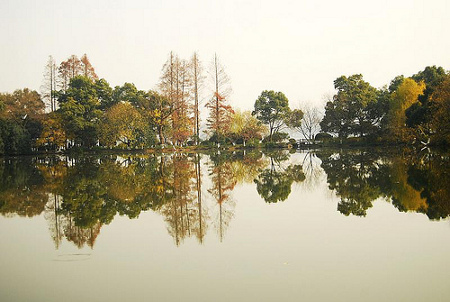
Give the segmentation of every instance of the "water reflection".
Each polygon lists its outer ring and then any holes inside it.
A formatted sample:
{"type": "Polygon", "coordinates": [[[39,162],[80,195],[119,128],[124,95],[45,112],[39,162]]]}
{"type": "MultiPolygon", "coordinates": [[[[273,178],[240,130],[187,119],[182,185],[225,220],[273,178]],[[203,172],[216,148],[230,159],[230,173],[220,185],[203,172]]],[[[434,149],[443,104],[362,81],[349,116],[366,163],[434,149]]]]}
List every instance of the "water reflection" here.
{"type": "Polygon", "coordinates": [[[259,195],[268,203],[275,203],[279,201],[283,201],[287,199],[291,192],[291,186],[293,182],[301,182],[305,180],[305,176],[302,170],[302,165],[294,165],[290,164],[286,166],[285,162],[288,162],[289,154],[281,152],[276,153],[270,153],[266,154],[270,157],[270,165],[260,173],[254,181],[256,184],[256,188],[259,195]]]}
{"type": "Polygon", "coordinates": [[[222,242],[233,219],[238,198],[232,194],[237,184],[246,184],[254,187],[262,200],[268,203],[287,201],[294,183],[301,185],[301,190],[317,190],[322,176],[326,175],[327,186],[339,199],[336,210],[345,215],[366,216],[374,201],[380,198],[390,202],[400,211],[424,213],[431,219],[442,219],[450,216],[450,160],[447,154],[417,153],[405,150],[396,154],[363,150],[327,151],[303,153],[295,163],[288,152],[243,152],[206,154],[194,153],[180,153],[161,155],[111,155],[76,157],[55,156],[42,158],[26,157],[0,160],[0,213],[7,217],[19,216],[28,217],[43,215],[47,221],[56,249],[64,239],[79,247],[88,246],[93,247],[103,225],[109,224],[117,214],[136,219],[142,211],[152,210],[163,217],[169,234],[178,246],[187,238],[194,237],[202,244],[208,231],[214,231],[222,242]]]}
{"type": "Polygon", "coordinates": [[[367,216],[367,210],[371,207],[374,200],[381,198],[391,202],[399,211],[406,212],[410,211],[426,214],[431,220],[446,218],[450,215],[450,190],[448,186],[449,182],[450,163],[449,156],[444,154],[418,153],[406,150],[401,153],[391,154],[357,150],[358,151],[325,152],[317,153],[322,162],[322,167],[327,175],[327,180],[330,190],[333,190],[340,199],[337,209],[345,215],[367,216]]]}

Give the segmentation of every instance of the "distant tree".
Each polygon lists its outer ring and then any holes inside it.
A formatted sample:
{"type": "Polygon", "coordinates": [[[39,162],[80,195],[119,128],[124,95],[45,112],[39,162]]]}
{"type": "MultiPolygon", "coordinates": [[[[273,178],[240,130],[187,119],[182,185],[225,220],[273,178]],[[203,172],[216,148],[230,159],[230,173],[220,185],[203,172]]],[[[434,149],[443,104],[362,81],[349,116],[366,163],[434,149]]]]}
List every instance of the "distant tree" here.
{"type": "Polygon", "coordinates": [[[158,135],[159,140],[159,144],[164,145],[166,142],[166,136],[165,138],[166,129],[171,127],[170,119],[175,109],[174,104],[162,95],[154,91],[149,91],[144,98],[139,98],[138,104],[136,106],[140,111],[143,116],[147,119],[148,124],[155,128],[158,135]]]}
{"type": "Polygon", "coordinates": [[[373,116],[372,112],[377,100],[377,90],[368,83],[364,81],[361,74],[357,74],[349,77],[341,76],[334,81],[334,85],[338,92],[334,95],[333,100],[328,102],[325,109],[325,115],[320,124],[323,131],[338,134],[338,137],[345,138],[352,134],[362,136],[372,133],[374,126],[380,122],[380,116],[373,116]]]}
{"type": "Polygon", "coordinates": [[[285,122],[290,113],[289,102],[286,96],[281,92],[270,91],[264,90],[255,102],[254,107],[254,111],[251,113],[254,115],[264,124],[268,125],[269,129],[269,140],[272,141],[272,137],[274,132],[278,132],[285,126],[285,122]]]}
{"type": "Polygon", "coordinates": [[[432,95],[433,103],[433,109],[434,113],[433,117],[431,121],[431,127],[434,134],[433,141],[436,143],[450,145],[450,77],[447,77],[435,90],[432,95]]]}
{"type": "Polygon", "coordinates": [[[162,73],[158,87],[161,94],[166,98],[169,103],[174,103],[176,91],[176,76],[175,65],[176,55],[172,52],[170,52],[168,60],[164,64],[162,69],[162,73]]]}
{"type": "Polygon", "coordinates": [[[165,127],[169,126],[169,120],[172,112],[172,108],[169,104],[166,99],[156,92],[152,91],[146,92],[142,90],[138,90],[134,84],[126,83],[121,86],[116,86],[112,94],[112,98],[110,103],[106,105],[106,108],[110,108],[122,102],[126,103],[130,103],[133,107],[137,109],[145,124],[145,132],[142,138],[146,145],[150,146],[156,143],[156,139],[155,130],[160,134],[160,140],[165,141],[165,127]]]}
{"type": "Polygon", "coordinates": [[[193,134],[194,132],[195,143],[198,144],[200,135],[200,116],[199,103],[200,99],[199,95],[202,87],[204,79],[203,74],[203,68],[196,52],[195,51],[191,59],[190,66],[190,70],[191,74],[190,76],[192,80],[192,94],[194,98],[193,110],[194,114],[194,129],[193,134]]]}
{"type": "Polygon", "coordinates": [[[107,110],[99,127],[99,135],[100,143],[110,147],[115,146],[118,141],[128,147],[141,148],[144,146],[144,140],[148,125],[143,118],[139,111],[128,102],[120,102],[107,110]]]}
{"type": "Polygon", "coordinates": [[[94,83],[97,97],[100,103],[100,107],[103,111],[114,103],[112,98],[113,96],[113,90],[110,85],[106,80],[102,78],[103,79],[96,79],[94,83]]]}
{"type": "Polygon", "coordinates": [[[228,103],[228,97],[231,91],[231,88],[229,84],[229,79],[223,66],[219,62],[216,54],[213,61],[211,74],[214,85],[214,92],[210,100],[205,104],[209,111],[209,115],[207,120],[207,124],[210,134],[215,135],[219,138],[224,137],[229,128],[231,112],[233,114],[233,109],[228,103]]]}
{"type": "Polygon", "coordinates": [[[238,140],[242,140],[244,147],[248,140],[255,139],[261,140],[267,130],[265,126],[257,119],[252,115],[250,111],[241,112],[238,110],[232,114],[231,119],[230,131],[229,136],[231,136],[234,141],[238,140]]]}
{"type": "Polygon", "coordinates": [[[286,118],[286,126],[292,129],[300,129],[302,124],[302,121],[304,117],[304,112],[300,109],[295,109],[291,111],[290,112],[286,118]]]}
{"type": "Polygon", "coordinates": [[[112,92],[112,96],[110,104],[105,104],[103,107],[108,108],[120,102],[128,102],[136,106],[142,101],[142,99],[146,97],[146,91],[138,90],[136,86],[132,83],[125,83],[121,86],[116,86],[112,92]]]}
{"type": "Polygon", "coordinates": [[[55,149],[64,147],[67,141],[67,137],[64,128],[64,123],[63,118],[60,112],[54,112],[47,114],[43,122],[43,129],[40,136],[37,141],[37,145],[40,147],[44,147],[50,150],[55,150],[55,149]]]}
{"type": "Polygon", "coordinates": [[[60,88],[64,91],[66,91],[67,90],[71,79],[75,77],[83,74],[83,67],[82,63],[78,57],[74,55],[72,55],[65,61],[61,62],[59,67],[58,70],[60,76],[59,77],[60,88]]]}
{"type": "Polygon", "coordinates": [[[417,101],[418,96],[422,94],[425,88],[425,84],[422,82],[418,83],[410,78],[406,78],[400,83],[392,94],[387,119],[387,128],[390,138],[400,141],[406,141],[412,138],[412,134],[406,123],[406,117],[405,113],[407,108],[417,101]]]}
{"type": "Polygon", "coordinates": [[[447,77],[447,73],[444,68],[440,67],[432,66],[427,66],[424,70],[419,72],[411,77],[411,78],[417,82],[424,82],[426,86],[424,93],[419,97],[419,100],[423,106],[430,100],[431,96],[434,91],[447,77]]]}
{"type": "Polygon", "coordinates": [[[337,134],[339,138],[347,138],[351,134],[351,130],[350,126],[352,121],[349,117],[346,111],[342,102],[328,101],[325,107],[325,114],[320,124],[322,131],[326,133],[330,133],[337,134]]]}
{"type": "Polygon", "coordinates": [[[98,77],[96,73],[95,72],[94,68],[90,62],[86,54],[85,54],[81,57],[80,62],[81,62],[82,74],[86,77],[90,78],[92,80],[98,80],[98,77]]]}
{"type": "Polygon", "coordinates": [[[190,97],[189,95],[191,91],[190,87],[192,83],[191,80],[189,70],[189,64],[185,60],[181,60],[177,57],[175,60],[175,89],[174,108],[176,108],[173,113],[171,118],[172,122],[172,139],[174,143],[180,145],[186,142],[193,132],[192,121],[190,116],[191,110],[189,103],[190,97]]]}
{"type": "Polygon", "coordinates": [[[184,60],[180,60],[177,55],[171,52],[167,61],[164,65],[161,78],[159,85],[159,89],[165,100],[166,107],[170,109],[170,115],[164,118],[165,122],[171,122],[170,128],[164,127],[166,134],[170,133],[173,143],[183,143],[190,135],[192,128],[190,125],[189,110],[188,97],[190,89],[189,88],[191,82],[187,64],[184,60]]]}
{"type": "Polygon", "coordinates": [[[411,77],[418,83],[423,81],[425,84],[425,89],[422,94],[418,97],[418,101],[411,105],[406,111],[406,115],[407,117],[406,122],[408,126],[416,129],[420,138],[425,140],[432,135],[431,122],[433,115],[432,95],[436,88],[445,80],[448,75],[442,67],[431,66],[427,66],[424,70],[419,72],[411,77]]]}
{"type": "Polygon", "coordinates": [[[30,134],[30,143],[34,143],[34,140],[39,137],[42,127],[41,123],[44,115],[45,105],[40,96],[36,91],[25,88],[17,90],[4,102],[6,111],[7,111],[10,118],[18,124],[25,128],[26,133],[30,134]]]}
{"type": "Polygon", "coordinates": [[[293,128],[300,132],[303,137],[312,143],[315,141],[315,137],[320,131],[320,127],[321,115],[318,109],[308,104],[300,105],[300,109],[303,114],[301,122],[299,126],[293,128]]]}
{"type": "Polygon", "coordinates": [[[389,92],[392,93],[396,90],[397,90],[398,86],[404,81],[405,77],[402,75],[398,76],[396,76],[390,83],[389,87],[388,88],[389,92]]]}
{"type": "Polygon", "coordinates": [[[49,56],[48,61],[45,67],[43,83],[41,87],[41,93],[42,99],[50,109],[51,113],[56,110],[56,98],[57,100],[56,94],[57,86],[56,88],[57,78],[57,71],[56,64],[52,56],[49,56]]]}
{"type": "Polygon", "coordinates": [[[58,100],[60,104],[60,111],[65,122],[65,130],[69,139],[75,140],[75,143],[84,147],[91,147],[97,142],[97,126],[102,115],[100,108],[101,105],[95,83],[89,78],[82,76],[77,76],[71,80],[69,87],[65,93],[61,94],[58,100]]]}
{"type": "Polygon", "coordinates": [[[14,91],[12,94],[8,93],[0,94],[0,134],[2,143],[0,147],[3,147],[3,153],[0,149],[0,153],[8,154],[27,153],[31,152],[31,148],[40,134],[42,127],[42,120],[44,113],[45,105],[37,92],[26,88],[14,91]]]}
{"type": "Polygon", "coordinates": [[[44,114],[45,105],[40,96],[38,92],[31,90],[27,88],[15,90],[12,94],[3,94],[2,99],[7,115],[11,118],[18,121],[22,120],[26,121],[28,117],[29,118],[37,118],[44,114]]]}

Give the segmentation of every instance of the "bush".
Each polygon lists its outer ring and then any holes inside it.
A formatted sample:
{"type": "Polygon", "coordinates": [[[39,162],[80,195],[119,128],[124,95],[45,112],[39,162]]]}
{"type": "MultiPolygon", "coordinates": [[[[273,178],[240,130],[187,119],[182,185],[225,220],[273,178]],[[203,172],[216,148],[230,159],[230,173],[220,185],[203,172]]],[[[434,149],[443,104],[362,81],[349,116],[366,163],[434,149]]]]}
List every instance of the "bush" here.
{"type": "Polygon", "coordinates": [[[263,141],[265,143],[278,143],[288,139],[289,137],[288,133],[280,132],[276,132],[272,134],[272,141],[270,141],[270,136],[265,137],[263,141]]]}
{"type": "Polygon", "coordinates": [[[328,133],[320,132],[322,133],[318,133],[315,137],[315,140],[324,141],[328,141],[332,139],[334,137],[328,133]]]}

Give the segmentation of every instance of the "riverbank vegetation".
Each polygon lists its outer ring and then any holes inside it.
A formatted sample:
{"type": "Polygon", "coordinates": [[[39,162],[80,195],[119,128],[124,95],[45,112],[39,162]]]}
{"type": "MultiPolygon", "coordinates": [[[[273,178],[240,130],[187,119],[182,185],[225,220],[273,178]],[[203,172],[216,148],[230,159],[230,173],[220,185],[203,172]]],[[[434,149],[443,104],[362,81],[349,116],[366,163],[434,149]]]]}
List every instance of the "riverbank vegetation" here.
{"type": "Polygon", "coordinates": [[[40,152],[59,152],[102,149],[151,150],[187,148],[198,149],[210,148],[277,147],[295,146],[300,142],[289,137],[289,133],[296,138],[301,137],[304,145],[328,145],[407,144],[448,146],[450,142],[450,74],[441,67],[430,66],[409,77],[396,76],[389,85],[378,89],[373,87],[359,74],[339,77],[333,82],[336,92],[326,104],[324,110],[306,105],[301,108],[290,108],[288,98],[281,92],[265,90],[256,99],[253,112],[230,107],[231,84],[225,70],[216,54],[213,59],[208,73],[195,52],[190,59],[182,59],[171,52],[162,69],[160,80],[156,90],[140,90],[131,82],[112,88],[106,80],[98,77],[86,54],[79,58],[74,55],[57,65],[51,56],[45,68],[43,85],[40,93],[24,88],[13,92],[0,94],[0,154],[26,154],[40,152]],[[206,85],[206,73],[210,76],[211,86],[206,85]],[[201,116],[208,116],[202,122],[201,116]]]}

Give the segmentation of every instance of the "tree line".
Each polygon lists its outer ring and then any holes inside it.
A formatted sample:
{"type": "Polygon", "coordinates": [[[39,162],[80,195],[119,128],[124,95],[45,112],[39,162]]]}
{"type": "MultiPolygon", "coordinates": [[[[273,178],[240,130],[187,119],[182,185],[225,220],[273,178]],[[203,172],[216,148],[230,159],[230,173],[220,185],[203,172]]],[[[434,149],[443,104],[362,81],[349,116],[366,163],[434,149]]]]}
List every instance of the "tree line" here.
{"type": "Polygon", "coordinates": [[[377,89],[364,80],[361,74],[352,75],[348,77],[342,76],[334,81],[334,86],[337,92],[327,103],[325,107],[325,114],[320,124],[322,131],[334,135],[341,141],[350,138],[366,141],[400,144],[424,143],[441,144],[446,145],[450,144],[450,75],[442,67],[430,66],[410,77],[398,76],[393,79],[388,86],[377,89]]]}
{"type": "Polygon", "coordinates": [[[169,146],[236,144],[255,146],[262,142],[270,146],[289,139],[286,128],[297,132],[310,143],[321,141],[350,141],[400,144],[411,143],[432,143],[445,145],[450,143],[450,76],[442,67],[430,66],[408,78],[399,75],[391,81],[390,85],[378,89],[365,82],[362,75],[341,76],[334,81],[336,93],[326,104],[323,117],[319,108],[307,106],[295,109],[290,108],[288,98],[281,92],[264,90],[256,100],[253,111],[242,112],[230,106],[229,100],[231,89],[230,81],[217,55],[213,57],[208,73],[211,85],[206,85],[205,69],[196,52],[188,59],[182,59],[171,52],[162,68],[160,80],[155,90],[140,90],[131,82],[112,88],[106,80],[98,77],[86,54],[79,58],[74,55],[57,65],[51,55],[45,68],[44,79],[40,94],[27,88],[10,93],[0,93],[0,154],[20,154],[64,150],[75,148],[116,148],[133,149],[162,148],[169,146]],[[203,125],[201,119],[201,110],[207,110],[208,115],[203,125]]]}
{"type": "Polygon", "coordinates": [[[45,68],[44,79],[41,93],[27,89],[17,90],[13,93],[0,93],[0,154],[21,154],[36,151],[52,151],[75,148],[89,149],[94,147],[111,148],[141,149],[168,145],[181,146],[200,144],[204,132],[211,141],[217,143],[227,140],[248,140],[254,138],[261,139],[265,129],[259,121],[247,112],[234,111],[229,104],[230,82],[217,56],[214,56],[210,69],[211,87],[207,91],[205,72],[203,66],[195,52],[189,60],[182,59],[172,52],[163,66],[157,89],[148,91],[140,90],[131,82],[112,88],[106,80],[98,77],[86,54],[80,59],[74,55],[57,65],[51,55],[45,68]],[[202,108],[208,110],[205,130],[202,129],[200,116],[202,108]]]}

